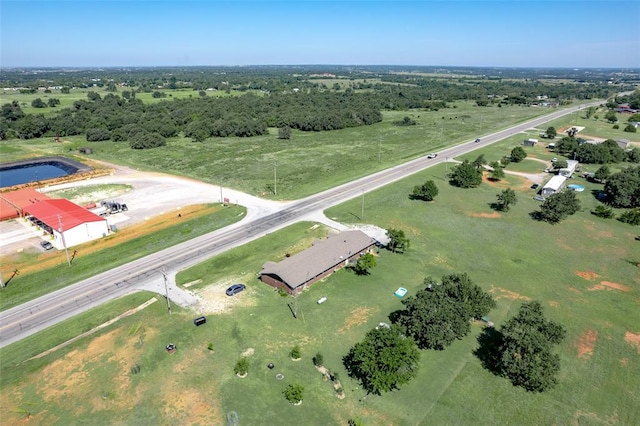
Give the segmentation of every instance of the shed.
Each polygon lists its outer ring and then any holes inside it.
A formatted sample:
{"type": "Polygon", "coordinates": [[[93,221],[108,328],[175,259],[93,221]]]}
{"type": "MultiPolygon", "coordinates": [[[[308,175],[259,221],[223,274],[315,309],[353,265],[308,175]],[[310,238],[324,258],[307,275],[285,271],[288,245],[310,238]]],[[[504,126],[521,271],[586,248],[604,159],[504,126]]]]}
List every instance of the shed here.
{"type": "Polygon", "coordinates": [[[538,143],[538,139],[529,138],[524,140],[523,143],[524,146],[534,146],[538,143]]]}

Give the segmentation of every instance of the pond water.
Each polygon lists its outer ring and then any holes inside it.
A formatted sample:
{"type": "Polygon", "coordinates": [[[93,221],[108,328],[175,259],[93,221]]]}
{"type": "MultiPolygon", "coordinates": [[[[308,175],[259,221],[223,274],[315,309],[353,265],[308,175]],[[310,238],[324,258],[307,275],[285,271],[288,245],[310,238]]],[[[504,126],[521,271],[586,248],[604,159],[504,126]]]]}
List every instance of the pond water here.
{"type": "Polygon", "coordinates": [[[54,162],[50,163],[46,163],[30,164],[5,168],[0,168],[0,186],[1,188],[49,179],[65,176],[75,173],[77,170],[63,164],[54,162]]]}

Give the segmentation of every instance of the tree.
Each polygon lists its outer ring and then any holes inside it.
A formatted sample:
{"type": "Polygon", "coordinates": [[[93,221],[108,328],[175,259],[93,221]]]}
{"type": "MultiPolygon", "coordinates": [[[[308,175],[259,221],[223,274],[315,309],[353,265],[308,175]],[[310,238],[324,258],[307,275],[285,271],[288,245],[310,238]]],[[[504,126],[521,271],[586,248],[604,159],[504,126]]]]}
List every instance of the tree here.
{"type": "Polygon", "coordinates": [[[433,180],[429,180],[422,185],[418,185],[414,187],[413,192],[411,196],[412,199],[416,199],[426,201],[431,201],[438,195],[439,191],[434,181],[433,180]]]}
{"type": "Polygon", "coordinates": [[[390,229],[386,231],[386,236],[390,239],[386,247],[394,253],[398,252],[401,253],[405,252],[410,246],[410,241],[405,235],[403,230],[390,229]]]}
{"type": "Polygon", "coordinates": [[[526,152],[522,147],[518,146],[518,147],[513,148],[510,155],[512,161],[517,163],[520,162],[527,157],[527,153],[526,152]]]}
{"type": "Polygon", "coordinates": [[[304,387],[299,384],[289,384],[283,392],[283,394],[287,400],[291,403],[296,404],[300,403],[303,399],[304,393],[304,387]]]}
{"type": "Polygon", "coordinates": [[[507,188],[497,195],[498,203],[500,210],[507,212],[511,206],[517,204],[517,197],[515,192],[511,188],[507,188]]]}
{"type": "Polygon", "coordinates": [[[323,356],[319,351],[313,358],[312,360],[315,366],[320,367],[318,366],[323,366],[323,361],[324,363],[323,356]]]}
{"type": "Polygon", "coordinates": [[[640,225],[640,208],[636,208],[623,212],[618,218],[618,220],[625,223],[636,226],[640,225]]]}
{"type": "Polygon", "coordinates": [[[431,349],[442,350],[456,339],[461,339],[470,332],[470,318],[480,318],[488,313],[495,305],[493,298],[472,282],[466,273],[464,274],[443,275],[441,285],[428,276],[424,281],[426,288],[417,292],[415,296],[410,297],[402,301],[406,308],[395,312],[390,315],[392,322],[405,328],[407,334],[413,338],[420,349],[431,349]]]}
{"type": "Polygon", "coordinates": [[[282,127],[278,128],[278,139],[282,139],[289,140],[291,137],[291,128],[287,126],[282,127]]]}
{"type": "Polygon", "coordinates": [[[566,168],[568,167],[568,163],[567,160],[563,159],[559,159],[553,163],[553,169],[557,170],[561,169],[566,168]]]}
{"type": "Polygon", "coordinates": [[[595,113],[596,112],[596,108],[592,106],[589,106],[585,111],[585,118],[588,119],[592,117],[595,113]]]}
{"type": "Polygon", "coordinates": [[[632,163],[640,163],[640,148],[636,147],[633,147],[632,149],[627,152],[627,161],[631,162],[632,163]]]}
{"type": "Polygon", "coordinates": [[[376,260],[374,255],[370,253],[366,253],[358,258],[358,259],[352,268],[357,275],[369,275],[369,270],[376,266],[376,260]]]}
{"type": "Polygon", "coordinates": [[[47,104],[40,98],[36,98],[31,102],[31,106],[34,108],[46,108],[47,106],[47,104]]]}
{"type": "Polygon", "coordinates": [[[594,174],[594,179],[601,183],[606,181],[608,177],[609,177],[611,173],[609,167],[606,165],[602,165],[594,174]]]}
{"type": "Polygon", "coordinates": [[[609,123],[616,123],[618,120],[617,115],[614,110],[609,110],[605,115],[604,119],[605,118],[609,123]]]}
{"type": "Polygon", "coordinates": [[[482,169],[485,164],[487,164],[487,160],[485,158],[484,154],[482,154],[476,158],[472,163],[473,166],[478,169],[482,169]]]}
{"type": "Polygon", "coordinates": [[[151,133],[145,132],[139,132],[134,135],[130,136],[129,143],[132,149],[145,149],[158,147],[166,145],[166,141],[160,134],[155,132],[151,133]]]}
{"type": "Polygon", "coordinates": [[[62,94],[69,94],[70,92],[70,87],[65,86],[60,89],[62,94]]]}
{"type": "Polygon", "coordinates": [[[624,132],[635,133],[637,132],[637,127],[632,124],[628,124],[623,130],[624,132]]]}
{"type": "Polygon", "coordinates": [[[343,359],[344,365],[350,376],[360,381],[363,388],[369,393],[378,395],[396,389],[409,382],[417,373],[420,354],[413,339],[405,336],[403,328],[392,324],[390,328],[382,327],[369,331],[361,342],[355,344],[343,359]]]}
{"type": "Polygon", "coordinates": [[[91,91],[90,90],[87,94],[87,96],[88,100],[93,101],[97,101],[101,99],[100,93],[99,95],[98,93],[91,91]]]}
{"type": "Polygon", "coordinates": [[[566,218],[566,217],[575,213],[580,210],[580,202],[577,198],[574,191],[568,190],[563,190],[563,191],[553,194],[544,201],[540,208],[540,215],[541,219],[550,223],[557,223],[566,218]]]}
{"type": "Polygon", "coordinates": [[[111,134],[107,128],[91,128],[86,130],[86,140],[91,142],[108,140],[111,138],[111,134]]]}
{"type": "Polygon", "coordinates": [[[602,204],[598,204],[592,213],[596,216],[603,218],[613,218],[615,215],[612,208],[604,205],[602,204]]]}
{"type": "Polygon", "coordinates": [[[464,160],[463,162],[454,168],[450,176],[450,183],[455,186],[462,188],[474,188],[480,185],[482,181],[482,171],[473,166],[468,160],[464,160]]]}
{"type": "Polygon", "coordinates": [[[155,98],[164,98],[166,97],[166,93],[165,92],[155,91],[152,93],[152,97],[155,98]]]}
{"type": "Polygon", "coordinates": [[[105,90],[111,92],[117,92],[117,88],[115,84],[116,83],[110,82],[107,86],[105,90]]]}
{"type": "Polygon", "coordinates": [[[47,102],[47,105],[50,107],[55,107],[60,104],[60,100],[57,98],[49,98],[47,102]]]}
{"type": "Polygon", "coordinates": [[[612,174],[607,180],[604,187],[604,191],[607,195],[608,200],[612,206],[626,208],[640,207],[640,166],[626,168],[617,173],[612,174]]]}
{"type": "Polygon", "coordinates": [[[554,386],[557,382],[556,377],[560,368],[560,357],[552,352],[553,345],[558,345],[564,338],[567,331],[559,324],[545,319],[541,304],[536,300],[522,305],[516,315],[505,323],[501,330],[502,338],[498,349],[499,357],[499,369],[502,376],[509,378],[515,386],[520,386],[529,391],[541,392],[554,386]]]}
{"type": "Polygon", "coordinates": [[[497,181],[505,177],[505,173],[503,168],[499,162],[493,162],[489,164],[492,169],[490,173],[490,178],[493,180],[497,181]]]}
{"type": "Polygon", "coordinates": [[[546,137],[550,139],[555,139],[556,135],[557,137],[557,132],[555,128],[556,127],[551,126],[547,128],[546,133],[546,137]]]}

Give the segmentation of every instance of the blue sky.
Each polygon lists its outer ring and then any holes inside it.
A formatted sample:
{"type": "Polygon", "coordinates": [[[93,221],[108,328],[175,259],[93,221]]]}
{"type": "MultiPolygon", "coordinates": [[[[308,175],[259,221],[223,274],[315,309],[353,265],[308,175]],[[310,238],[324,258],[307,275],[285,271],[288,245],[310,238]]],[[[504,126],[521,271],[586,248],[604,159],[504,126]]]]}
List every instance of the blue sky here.
{"type": "Polygon", "coordinates": [[[30,66],[34,67],[246,65],[288,64],[413,65],[531,67],[640,67],[640,2],[635,0],[623,1],[434,1],[203,1],[56,1],[0,0],[0,66],[5,67],[30,66]]]}

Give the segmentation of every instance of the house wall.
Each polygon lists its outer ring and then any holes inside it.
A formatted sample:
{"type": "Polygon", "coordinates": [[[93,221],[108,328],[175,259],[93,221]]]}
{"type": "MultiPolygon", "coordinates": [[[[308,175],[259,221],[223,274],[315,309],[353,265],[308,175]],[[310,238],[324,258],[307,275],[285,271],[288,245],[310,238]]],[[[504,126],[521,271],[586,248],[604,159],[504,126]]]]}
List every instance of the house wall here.
{"type": "Polygon", "coordinates": [[[70,247],[103,237],[109,234],[109,229],[107,221],[90,222],[84,223],[73,228],[64,231],[64,242],[61,234],[55,230],[53,231],[54,237],[52,244],[59,249],[66,247],[70,247]]]}
{"type": "Polygon", "coordinates": [[[343,268],[353,261],[357,261],[358,258],[364,254],[371,252],[373,245],[361,251],[356,253],[347,259],[342,260],[340,263],[335,265],[312,278],[303,285],[293,289],[283,281],[271,275],[261,274],[260,280],[266,284],[278,289],[282,289],[286,291],[290,294],[297,294],[303,291],[304,289],[325,278],[338,270],[343,268]]]}

